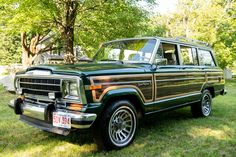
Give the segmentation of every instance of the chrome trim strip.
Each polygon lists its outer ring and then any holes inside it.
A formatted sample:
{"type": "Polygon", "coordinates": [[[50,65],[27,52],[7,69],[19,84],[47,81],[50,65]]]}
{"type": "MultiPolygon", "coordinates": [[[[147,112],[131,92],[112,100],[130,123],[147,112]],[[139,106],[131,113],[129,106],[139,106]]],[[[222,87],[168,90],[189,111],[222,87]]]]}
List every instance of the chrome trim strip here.
{"type": "Polygon", "coordinates": [[[62,80],[67,79],[76,79],[76,80],[80,77],[78,76],[64,75],[53,74],[51,75],[35,75],[23,74],[19,74],[21,75],[16,75],[16,78],[20,77],[21,78],[30,78],[45,79],[45,78],[52,79],[56,79],[54,78],[60,79],[64,79],[62,80]]]}
{"type": "Polygon", "coordinates": [[[30,88],[22,87],[20,88],[25,89],[35,91],[49,92],[56,92],[58,91],[52,90],[46,90],[36,89],[30,88]]]}
{"type": "Polygon", "coordinates": [[[208,79],[218,79],[224,77],[222,76],[207,76],[208,79]]]}
{"type": "Polygon", "coordinates": [[[163,76],[178,76],[187,75],[189,74],[185,72],[181,73],[171,73],[171,71],[169,72],[166,71],[164,72],[157,71],[154,75],[156,76],[154,77],[163,76]]]}
{"type": "Polygon", "coordinates": [[[147,80],[145,81],[133,81],[119,82],[112,82],[108,83],[110,82],[102,83],[96,83],[93,85],[115,85],[124,84],[128,84],[133,83],[131,84],[138,83],[152,83],[151,80],[147,80]]]}
{"type": "Polygon", "coordinates": [[[28,99],[26,98],[33,99],[37,99],[38,101],[42,101],[55,102],[54,100],[48,98],[48,96],[38,95],[37,96],[32,94],[24,94],[25,98],[28,99]]]}
{"type": "Polygon", "coordinates": [[[202,93],[200,92],[188,92],[192,94],[182,94],[184,95],[179,94],[178,97],[176,94],[177,97],[165,99],[166,100],[157,99],[159,100],[154,103],[160,103],[173,100],[178,99],[185,98],[186,97],[199,95],[202,93]]]}
{"type": "Polygon", "coordinates": [[[145,77],[149,77],[147,76],[151,77],[153,75],[151,74],[128,74],[130,75],[127,74],[123,75],[113,75],[99,76],[93,76],[89,78],[92,79],[92,82],[94,79],[99,80],[103,80],[117,78],[130,78],[145,77]]]}
{"type": "Polygon", "coordinates": [[[185,93],[172,95],[160,97],[155,99],[156,102],[158,102],[162,101],[162,98],[163,99],[164,99],[166,100],[164,100],[163,101],[170,100],[180,98],[190,96],[197,95],[202,92],[196,91],[192,91],[194,92],[189,92],[185,93]],[[165,98],[170,98],[168,99],[165,98]]]}
{"type": "Polygon", "coordinates": [[[203,79],[205,80],[205,77],[198,77],[194,78],[186,78],[172,79],[168,79],[156,80],[156,82],[160,82],[171,81],[180,81],[184,80],[182,81],[186,80],[190,80],[203,79]]]}
{"type": "Polygon", "coordinates": [[[41,83],[35,83],[27,82],[23,82],[19,81],[19,83],[26,84],[37,85],[41,85],[48,86],[46,85],[53,86],[60,86],[60,84],[53,84],[43,83],[45,84],[41,83]]]}
{"type": "Polygon", "coordinates": [[[211,74],[223,74],[223,71],[206,71],[206,73],[211,74]]]}
{"type": "Polygon", "coordinates": [[[188,71],[188,74],[191,75],[204,75],[205,77],[205,71],[200,72],[196,72],[188,71]]]}

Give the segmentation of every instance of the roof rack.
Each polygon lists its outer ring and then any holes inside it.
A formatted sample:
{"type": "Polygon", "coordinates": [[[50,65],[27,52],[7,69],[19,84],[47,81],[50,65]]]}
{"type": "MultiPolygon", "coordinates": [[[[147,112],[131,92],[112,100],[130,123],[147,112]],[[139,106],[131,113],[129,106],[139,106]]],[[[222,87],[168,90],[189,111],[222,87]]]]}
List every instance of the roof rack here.
{"type": "Polygon", "coordinates": [[[209,47],[211,47],[209,43],[204,42],[197,40],[189,38],[187,38],[183,36],[179,36],[175,38],[175,40],[182,41],[187,41],[188,42],[197,44],[202,45],[209,47]]]}

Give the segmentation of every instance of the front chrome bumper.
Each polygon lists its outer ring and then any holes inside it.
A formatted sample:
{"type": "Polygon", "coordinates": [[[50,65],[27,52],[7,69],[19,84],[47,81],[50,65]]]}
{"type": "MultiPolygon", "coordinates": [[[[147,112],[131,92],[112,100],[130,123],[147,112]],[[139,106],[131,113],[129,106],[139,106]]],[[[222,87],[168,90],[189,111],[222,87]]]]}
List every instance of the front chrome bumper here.
{"type": "MultiPolygon", "coordinates": [[[[62,134],[57,131],[56,132],[52,130],[56,130],[57,127],[55,127],[46,120],[47,111],[48,105],[46,104],[38,103],[34,103],[24,102],[19,106],[21,106],[21,110],[22,112],[21,117],[20,119],[28,124],[46,131],[62,134]],[[42,127],[41,123],[47,123],[47,126],[46,124],[42,127]]],[[[74,128],[82,129],[86,128],[90,128],[94,121],[96,120],[97,116],[95,113],[86,113],[74,111],[72,111],[64,109],[57,109],[56,112],[62,112],[70,116],[71,118],[71,127],[74,128]]],[[[14,110],[16,101],[15,100],[11,100],[9,104],[9,107],[13,108],[14,110]]]]}
{"type": "Polygon", "coordinates": [[[80,128],[78,129],[89,128],[91,126],[96,119],[97,115],[93,113],[86,113],[71,111],[59,109],[58,108],[57,112],[61,112],[65,113],[71,117],[71,126],[74,128],[80,128]]]}

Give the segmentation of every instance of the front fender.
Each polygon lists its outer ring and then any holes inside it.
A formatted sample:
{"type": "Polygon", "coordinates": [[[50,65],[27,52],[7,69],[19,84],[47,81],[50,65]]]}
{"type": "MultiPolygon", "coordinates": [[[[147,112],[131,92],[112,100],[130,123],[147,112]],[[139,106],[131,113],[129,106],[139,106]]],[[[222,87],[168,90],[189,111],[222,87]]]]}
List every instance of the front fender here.
{"type": "Polygon", "coordinates": [[[116,89],[110,90],[104,95],[102,99],[102,103],[105,103],[112,98],[125,96],[129,96],[130,95],[135,96],[137,97],[139,101],[143,103],[144,102],[142,98],[141,97],[140,93],[135,89],[131,88],[122,88],[120,89],[116,89]]]}

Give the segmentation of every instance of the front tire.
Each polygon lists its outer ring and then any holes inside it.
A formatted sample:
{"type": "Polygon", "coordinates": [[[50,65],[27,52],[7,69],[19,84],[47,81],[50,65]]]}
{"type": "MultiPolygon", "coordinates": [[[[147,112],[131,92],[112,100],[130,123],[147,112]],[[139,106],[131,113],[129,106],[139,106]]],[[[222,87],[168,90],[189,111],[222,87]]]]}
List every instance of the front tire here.
{"type": "Polygon", "coordinates": [[[192,105],[191,108],[192,115],[195,117],[207,117],[211,114],[212,110],[212,97],[210,92],[208,91],[210,90],[204,90],[202,94],[201,101],[192,105]]]}
{"type": "Polygon", "coordinates": [[[120,100],[110,104],[110,105],[103,113],[101,118],[96,127],[96,132],[95,139],[99,147],[104,149],[104,148],[108,150],[115,149],[120,149],[129,145],[134,140],[135,132],[136,134],[138,120],[137,119],[137,114],[136,110],[132,104],[129,101],[125,100],[120,100]]]}

